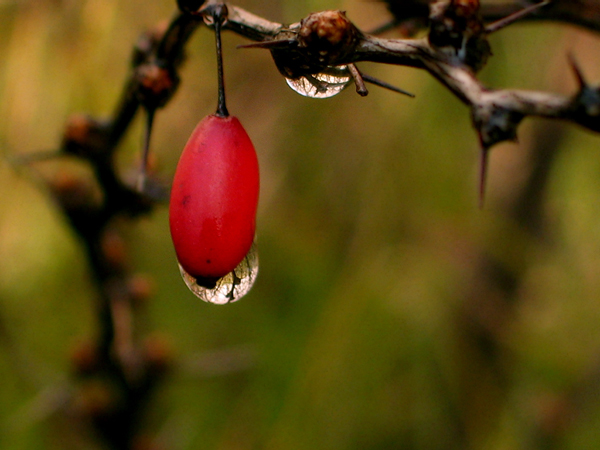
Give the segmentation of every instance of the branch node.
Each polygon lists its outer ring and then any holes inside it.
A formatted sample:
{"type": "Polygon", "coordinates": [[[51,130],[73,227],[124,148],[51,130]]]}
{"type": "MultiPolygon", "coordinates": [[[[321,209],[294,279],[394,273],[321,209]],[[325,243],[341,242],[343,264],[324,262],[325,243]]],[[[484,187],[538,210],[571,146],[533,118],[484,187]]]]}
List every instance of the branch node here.
{"type": "Polygon", "coordinates": [[[473,105],[472,112],[472,118],[474,126],[478,132],[482,147],[489,148],[498,143],[505,141],[515,141],[517,138],[517,130],[518,126],[524,117],[524,114],[490,102],[473,105]]]}
{"type": "Polygon", "coordinates": [[[428,39],[431,46],[443,53],[456,63],[466,65],[475,72],[479,71],[486,63],[491,53],[491,49],[487,39],[487,35],[480,12],[479,0],[452,0],[448,2],[438,2],[431,5],[431,11],[430,20],[431,24],[428,39]]]}

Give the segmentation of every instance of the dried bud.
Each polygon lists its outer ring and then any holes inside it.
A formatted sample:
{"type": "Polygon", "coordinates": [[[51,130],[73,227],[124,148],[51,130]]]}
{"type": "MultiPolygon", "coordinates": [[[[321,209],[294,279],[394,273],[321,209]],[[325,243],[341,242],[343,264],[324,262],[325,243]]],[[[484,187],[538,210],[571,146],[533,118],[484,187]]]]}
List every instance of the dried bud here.
{"type": "Polygon", "coordinates": [[[115,410],[119,402],[116,390],[104,381],[95,379],[87,381],[79,387],[78,391],[73,398],[73,408],[75,412],[85,417],[97,418],[109,415],[115,410]]]}
{"type": "Polygon", "coordinates": [[[536,419],[541,429],[548,434],[559,433],[563,433],[573,422],[574,417],[577,410],[570,399],[565,395],[561,395],[557,393],[548,393],[539,395],[534,400],[534,404],[536,411],[536,419]]]}
{"type": "Polygon", "coordinates": [[[480,4],[479,0],[452,0],[451,3],[455,13],[456,17],[461,17],[467,20],[476,19],[479,15],[480,4]]]}
{"type": "Polygon", "coordinates": [[[131,450],[166,450],[166,447],[165,447],[150,436],[145,434],[140,434],[142,435],[135,436],[131,445],[131,450]]]}
{"type": "Polygon", "coordinates": [[[343,11],[324,11],[311,14],[301,21],[299,30],[295,38],[276,40],[263,46],[271,49],[274,61],[281,74],[290,79],[297,79],[304,76],[318,74],[332,67],[344,64],[347,57],[353,52],[360,41],[361,33],[347,18],[343,11]]]}
{"type": "Polygon", "coordinates": [[[487,38],[487,33],[480,13],[478,0],[454,0],[448,3],[439,2],[432,5],[430,18],[431,26],[428,38],[431,45],[446,52],[448,56],[470,67],[475,71],[480,70],[486,63],[491,51],[487,38]]]}
{"type": "Polygon", "coordinates": [[[101,364],[97,346],[93,342],[88,340],[77,344],[71,352],[71,362],[77,374],[82,375],[89,375],[96,372],[101,364]]]}
{"type": "Polygon", "coordinates": [[[107,264],[118,270],[123,270],[127,263],[127,254],[125,242],[118,232],[109,229],[103,234],[101,242],[101,250],[107,264]]]}
{"type": "Polygon", "coordinates": [[[142,306],[146,304],[149,298],[153,295],[155,288],[152,277],[142,274],[135,274],[128,279],[127,286],[128,293],[131,301],[134,306],[142,306]]]}
{"type": "Polygon", "coordinates": [[[327,66],[332,65],[337,65],[339,60],[350,54],[354,49],[358,41],[359,31],[347,18],[344,12],[335,10],[337,11],[325,11],[311,14],[301,21],[301,25],[298,35],[299,48],[304,49],[304,53],[311,59],[317,59],[319,63],[327,66]]]}
{"type": "Polygon", "coordinates": [[[159,334],[154,334],[149,336],[144,340],[142,352],[145,363],[149,374],[154,375],[163,375],[172,365],[174,352],[170,340],[165,335],[159,334]]]}
{"type": "Polygon", "coordinates": [[[179,80],[175,72],[162,67],[154,63],[145,63],[136,68],[135,78],[138,83],[137,95],[141,103],[149,109],[153,109],[163,106],[173,95],[178,85],[179,80]]]}
{"type": "Polygon", "coordinates": [[[100,207],[102,200],[102,195],[97,185],[90,176],[85,176],[75,171],[64,168],[56,173],[48,182],[50,188],[61,205],[66,210],[70,212],[79,211],[91,211],[100,207]]]}
{"type": "Polygon", "coordinates": [[[63,147],[66,152],[75,155],[83,157],[87,159],[96,157],[102,154],[106,147],[106,141],[108,137],[108,128],[105,124],[80,113],[72,116],[68,119],[63,139],[63,147]]]}

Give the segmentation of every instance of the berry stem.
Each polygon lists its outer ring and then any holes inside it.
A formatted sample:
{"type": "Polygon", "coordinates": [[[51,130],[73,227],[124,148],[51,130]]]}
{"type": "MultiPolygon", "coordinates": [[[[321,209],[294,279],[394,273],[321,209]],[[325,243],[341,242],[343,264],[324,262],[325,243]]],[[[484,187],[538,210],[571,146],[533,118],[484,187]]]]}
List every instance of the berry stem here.
{"type": "Polygon", "coordinates": [[[212,12],[214,23],[217,59],[218,81],[218,104],[216,114],[221,117],[228,117],[229,115],[226,105],[224,80],[223,59],[222,55],[221,32],[221,26],[227,15],[227,7],[221,3],[216,5],[212,12]]]}
{"type": "Polygon", "coordinates": [[[137,185],[137,189],[140,193],[144,192],[146,185],[147,175],[147,171],[149,152],[151,134],[155,112],[155,108],[147,108],[146,126],[144,140],[143,151],[140,171],[138,175],[137,185]]]}

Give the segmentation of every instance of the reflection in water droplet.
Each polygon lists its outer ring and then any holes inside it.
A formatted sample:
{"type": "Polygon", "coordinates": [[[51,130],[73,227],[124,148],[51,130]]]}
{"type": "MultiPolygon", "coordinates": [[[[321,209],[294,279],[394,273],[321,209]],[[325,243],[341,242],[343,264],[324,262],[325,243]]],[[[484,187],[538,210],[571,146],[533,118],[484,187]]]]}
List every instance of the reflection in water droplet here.
{"type": "Polygon", "coordinates": [[[239,300],[249,292],[255,282],[259,267],[258,260],[258,253],[254,244],[253,244],[249,252],[239,265],[231,272],[217,280],[215,288],[210,289],[199,285],[194,277],[188,274],[180,265],[179,268],[184,281],[190,290],[203,301],[221,305],[231,303],[239,300]]]}
{"type": "Polygon", "coordinates": [[[327,72],[303,76],[296,79],[286,78],[287,84],[296,92],[304,96],[312,98],[328,98],[336,95],[342,91],[351,82],[351,76],[345,65],[329,69],[327,72]]]}

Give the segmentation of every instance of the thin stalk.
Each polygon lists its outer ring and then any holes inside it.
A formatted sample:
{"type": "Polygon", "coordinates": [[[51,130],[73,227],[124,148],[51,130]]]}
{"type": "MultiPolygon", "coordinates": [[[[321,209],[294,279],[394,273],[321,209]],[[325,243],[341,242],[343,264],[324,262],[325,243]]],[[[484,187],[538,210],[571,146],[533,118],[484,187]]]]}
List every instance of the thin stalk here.
{"type": "Polygon", "coordinates": [[[229,115],[226,105],[223,62],[221,36],[221,27],[227,14],[227,10],[225,4],[220,4],[215,7],[213,14],[217,59],[218,81],[218,103],[216,115],[223,117],[228,117],[229,115]]]}
{"type": "Polygon", "coordinates": [[[143,151],[140,170],[138,177],[137,184],[137,189],[140,193],[144,192],[146,186],[148,161],[149,153],[150,141],[154,117],[155,113],[155,109],[147,109],[146,127],[145,131],[143,151]]]}

